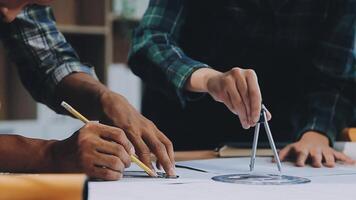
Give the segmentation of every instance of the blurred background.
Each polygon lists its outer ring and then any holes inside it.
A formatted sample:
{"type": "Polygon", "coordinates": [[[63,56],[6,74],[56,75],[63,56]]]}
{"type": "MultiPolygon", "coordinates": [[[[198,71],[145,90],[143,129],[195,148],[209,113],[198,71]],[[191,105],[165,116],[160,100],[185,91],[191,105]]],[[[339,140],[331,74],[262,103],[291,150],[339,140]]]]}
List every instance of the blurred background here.
{"type": "MultiPolygon", "coordinates": [[[[80,56],[82,62],[87,63],[95,67],[96,72],[100,80],[113,90],[123,95],[139,110],[141,102],[141,82],[127,67],[127,58],[130,45],[130,39],[133,28],[137,26],[147,7],[150,0],[56,0],[52,5],[59,29],[65,36],[80,56]]],[[[16,72],[16,68],[8,59],[1,43],[0,46],[0,81],[0,101],[2,105],[0,111],[0,134],[4,134],[15,133],[30,137],[49,139],[62,139],[69,136],[83,125],[81,121],[64,116],[55,114],[52,110],[41,104],[36,103],[29,94],[23,87],[16,72]]]]}

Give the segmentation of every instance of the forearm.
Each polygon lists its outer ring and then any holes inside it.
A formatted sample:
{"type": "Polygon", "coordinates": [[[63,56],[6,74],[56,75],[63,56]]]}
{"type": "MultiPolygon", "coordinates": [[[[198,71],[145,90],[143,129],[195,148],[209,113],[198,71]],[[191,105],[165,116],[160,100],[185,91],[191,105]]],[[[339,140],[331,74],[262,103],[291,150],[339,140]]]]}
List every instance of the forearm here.
{"type": "Polygon", "coordinates": [[[302,116],[304,120],[298,125],[297,138],[295,139],[299,139],[303,134],[309,131],[313,131],[318,132],[328,137],[331,145],[336,140],[339,133],[351,123],[353,116],[353,105],[351,99],[344,95],[346,91],[338,90],[334,89],[330,86],[327,92],[321,90],[317,93],[310,94],[306,106],[306,115],[302,116]]]}
{"type": "Polygon", "coordinates": [[[215,76],[221,74],[221,72],[215,70],[210,68],[201,68],[192,73],[192,74],[187,81],[185,87],[188,91],[195,92],[208,92],[207,85],[208,80],[213,76],[215,76]]]}
{"type": "Polygon", "coordinates": [[[42,172],[53,172],[52,158],[49,148],[55,141],[49,141],[37,139],[31,139],[16,135],[0,135],[0,172],[22,172],[20,173],[29,172],[33,173],[42,172]]]}
{"type": "Polygon", "coordinates": [[[62,80],[57,87],[56,92],[56,98],[58,106],[63,100],[67,102],[77,109],[86,116],[90,118],[95,120],[100,119],[103,115],[103,111],[101,102],[101,98],[105,92],[109,92],[108,88],[90,75],[83,73],[74,73],[69,75],[62,80]]]}

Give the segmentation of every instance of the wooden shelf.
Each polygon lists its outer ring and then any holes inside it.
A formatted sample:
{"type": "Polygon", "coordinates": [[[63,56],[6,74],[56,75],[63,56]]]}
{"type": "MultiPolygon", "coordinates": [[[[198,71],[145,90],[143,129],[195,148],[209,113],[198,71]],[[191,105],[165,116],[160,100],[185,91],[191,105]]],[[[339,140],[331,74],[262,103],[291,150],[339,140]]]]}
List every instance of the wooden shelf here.
{"type": "Polygon", "coordinates": [[[57,25],[57,26],[62,33],[74,34],[78,34],[97,35],[104,35],[109,33],[110,31],[110,29],[108,27],[104,26],[96,26],[78,25],[57,25]]]}
{"type": "MultiPolygon", "coordinates": [[[[51,6],[55,16],[58,29],[64,34],[66,39],[76,51],[80,58],[81,62],[94,67],[99,79],[105,84],[106,82],[107,67],[112,63],[113,36],[112,35],[112,21],[110,21],[108,16],[111,12],[111,1],[107,0],[102,1],[94,0],[59,0],[53,2],[51,6]]],[[[35,119],[37,115],[37,109],[36,104],[22,85],[20,81],[15,67],[10,67],[10,61],[3,56],[4,47],[0,45],[0,80],[4,80],[0,87],[0,100],[2,103],[2,107],[0,110],[0,119],[3,120],[35,119]]]]}

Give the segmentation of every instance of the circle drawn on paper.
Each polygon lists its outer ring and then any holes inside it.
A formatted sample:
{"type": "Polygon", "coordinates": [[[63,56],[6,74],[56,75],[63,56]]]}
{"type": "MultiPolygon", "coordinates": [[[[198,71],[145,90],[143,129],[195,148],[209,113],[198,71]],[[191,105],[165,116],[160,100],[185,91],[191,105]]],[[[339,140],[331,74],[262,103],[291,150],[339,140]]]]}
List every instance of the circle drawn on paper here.
{"type": "Polygon", "coordinates": [[[254,185],[285,185],[302,184],[312,182],[308,179],[306,178],[291,176],[283,175],[263,174],[265,175],[255,174],[231,174],[227,175],[224,175],[212,177],[213,180],[215,181],[227,183],[241,184],[254,185]]]}

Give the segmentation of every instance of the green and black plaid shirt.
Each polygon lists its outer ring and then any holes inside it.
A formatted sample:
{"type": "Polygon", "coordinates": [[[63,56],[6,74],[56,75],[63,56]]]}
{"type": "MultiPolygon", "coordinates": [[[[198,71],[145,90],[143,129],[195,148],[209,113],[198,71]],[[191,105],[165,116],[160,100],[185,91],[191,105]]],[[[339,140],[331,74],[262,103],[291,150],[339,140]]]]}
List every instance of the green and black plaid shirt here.
{"type": "Polygon", "coordinates": [[[96,78],[93,68],[82,64],[79,59],[75,51],[56,27],[54,16],[50,7],[33,5],[25,8],[12,23],[0,23],[0,30],[1,38],[10,57],[16,64],[22,81],[24,85],[35,99],[40,102],[44,103],[57,111],[60,105],[55,105],[54,97],[57,84],[65,77],[70,74],[76,72],[84,72],[96,78]]]}
{"type": "MultiPolygon", "coordinates": [[[[236,44],[236,57],[247,53],[246,46],[257,43],[274,48],[284,46],[281,51],[293,53],[292,49],[299,49],[298,52],[303,52],[303,48],[311,52],[310,65],[319,72],[325,76],[325,90],[315,91],[308,98],[306,108],[308,112],[302,117],[306,122],[298,125],[298,137],[303,133],[309,130],[314,130],[326,134],[332,142],[338,133],[354,119],[356,101],[355,97],[356,89],[356,0],[279,0],[275,5],[266,3],[272,1],[256,0],[252,1],[244,0],[230,0],[232,6],[226,9],[226,13],[234,10],[235,14],[228,17],[235,17],[236,24],[249,34],[244,35],[237,30],[235,35],[246,40],[236,44]],[[266,11],[265,7],[271,7],[272,12],[266,11]],[[273,27],[268,25],[273,19],[273,27]]],[[[192,12],[200,12],[198,5],[194,10],[189,7],[190,0],[152,0],[139,26],[134,33],[129,62],[131,69],[138,75],[150,86],[177,98],[184,104],[188,99],[190,95],[185,95],[184,86],[187,79],[198,68],[213,66],[205,62],[200,58],[192,56],[193,51],[188,54],[182,46],[189,47],[188,42],[194,45],[198,41],[182,41],[183,31],[186,36],[190,30],[192,34],[204,36],[209,33],[203,31],[198,28],[208,16],[203,16],[196,23],[196,29],[193,25],[189,31],[185,26],[190,19],[192,12]]],[[[214,6],[214,1],[200,1],[201,6],[203,10],[208,2],[214,6]]],[[[212,26],[210,32],[220,32],[221,28],[212,26]]],[[[207,46],[203,51],[212,51],[208,44],[200,43],[207,46]]]]}

